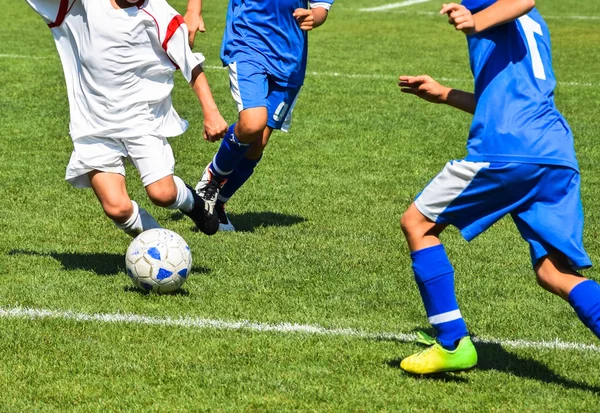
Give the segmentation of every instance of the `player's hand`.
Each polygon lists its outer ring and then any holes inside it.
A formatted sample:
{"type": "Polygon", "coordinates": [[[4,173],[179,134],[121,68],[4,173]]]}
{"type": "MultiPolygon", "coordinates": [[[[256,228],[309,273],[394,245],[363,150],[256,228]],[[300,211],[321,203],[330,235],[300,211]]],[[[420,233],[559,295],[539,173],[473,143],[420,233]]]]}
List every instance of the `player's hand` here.
{"type": "Polygon", "coordinates": [[[188,36],[190,48],[193,48],[197,32],[205,33],[205,28],[202,16],[200,14],[193,12],[189,12],[184,15],[184,20],[188,28],[188,36]]]}
{"type": "Polygon", "coordinates": [[[446,103],[451,88],[446,87],[440,84],[429,76],[425,75],[419,76],[399,76],[399,85],[401,88],[401,92],[415,95],[427,101],[434,103],[446,103]]]}
{"type": "Polygon", "coordinates": [[[454,25],[456,30],[462,31],[468,35],[472,34],[476,32],[476,26],[474,18],[472,14],[465,6],[454,3],[448,4],[443,4],[440,14],[447,14],[449,24],[454,25]]]}
{"type": "Polygon", "coordinates": [[[203,138],[210,142],[214,142],[218,141],[223,138],[227,132],[228,128],[228,124],[220,114],[217,110],[217,112],[213,114],[205,114],[204,121],[204,131],[203,138]]]}
{"type": "Polygon", "coordinates": [[[294,11],[293,16],[295,19],[301,30],[308,31],[313,30],[315,20],[312,11],[308,9],[299,8],[294,11]]]}

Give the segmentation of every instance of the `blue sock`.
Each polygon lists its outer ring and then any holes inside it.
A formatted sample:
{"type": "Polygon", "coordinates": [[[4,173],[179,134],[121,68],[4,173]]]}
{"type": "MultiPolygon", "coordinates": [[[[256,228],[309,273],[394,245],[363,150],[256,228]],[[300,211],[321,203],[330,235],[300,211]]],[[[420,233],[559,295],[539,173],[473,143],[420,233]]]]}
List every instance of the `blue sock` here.
{"type": "Polygon", "coordinates": [[[228,201],[235,193],[250,177],[253,173],[256,166],[262,157],[261,158],[254,160],[249,159],[245,157],[240,161],[238,165],[230,175],[227,182],[220,191],[218,196],[218,200],[224,203],[228,201]]]}
{"type": "Polygon", "coordinates": [[[600,339],[600,285],[592,280],[587,280],[580,283],[573,288],[569,295],[569,302],[582,322],[600,339]]]}
{"type": "Polygon", "coordinates": [[[462,317],[456,300],[454,288],[454,270],[445,252],[442,244],[411,252],[412,266],[413,270],[429,321],[435,330],[437,338],[444,348],[451,350],[455,349],[457,341],[468,334],[465,322],[462,317]]]}
{"type": "Polygon", "coordinates": [[[227,133],[223,139],[219,148],[211,164],[211,170],[218,176],[224,178],[230,175],[245,155],[250,145],[239,141],[233,132],[236,124],[232,124],[229,128],[227,133]]]}

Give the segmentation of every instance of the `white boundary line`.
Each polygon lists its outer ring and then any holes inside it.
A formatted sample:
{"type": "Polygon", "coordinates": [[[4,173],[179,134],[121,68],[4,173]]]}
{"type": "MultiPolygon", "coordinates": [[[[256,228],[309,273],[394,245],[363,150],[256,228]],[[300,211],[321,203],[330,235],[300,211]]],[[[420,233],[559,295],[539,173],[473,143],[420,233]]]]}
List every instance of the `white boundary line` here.
{"type": "MultiPolygon", "coordinates": [[[[325,72],[307,71],[307,75],[318,77],[329,77],[353,79],[371,79],[392,81],[397,79],[397,76],[392,75],[355,73],[356,74],[333,72],[325,72]]],[[[45,56],[32,56],[13,54],[0,54],[0,59],[21,59],[44,60],[52,60],[57,59],[57,57],[45,56]]],[[[593,88],[600,87],[600,84],[585,82],[556,82],[560,86],[583,87],[591,87],[593,88]]],[[[437,80],[447,82],[468,83],[472,83],[474,79],[462,79],[454,78],[436,77],[437,80]]],[[[220,66],[205,65],[204,68],[210,70],[223,70],[228,68],[220,66]]]]}
{"type": "MultiPolygon", "coordinates": [[[[100,313],[92,314],[69,311],[17,307],[7,308],[0,307],[0,318],[13,319],[17,318],[30,320],[45,319],[54,319],[79,322],[98,322],[103,323],[149,325],[198,329],[237,330],[245,330],[261,332],[290,333],[300,333],[312,335],[349,337],[365,339],[411,342],[416,340],[416,335],[410,334],[383,332],[374,333],[350,328],[329,329],[316,325],[307,325],[292,323],[269,324],[245,320],[237,321],[183,317],[178,318],[162,317],[155,317],[122,313],[100,313]]],[[[475,343],[491,344],[520,349],[526,348],[541,349],[588,351],[600,354],[600,346],[588,344],[565,342],[557,339],[549,341],[505,340],[490,338],[473,337],[475,343]]]]}
{"type": "Polygon", "coordinates": [[[401,2],[388,4],[376,7],[368,8],[362,8],[358,11],[367,12],[380,12],[398,8],[405,7],[416,4],[428,2],[432,0],[408,0],[401,2]]]}
{"type": "MultiPolygon", "coordinates": [[[[373,12],[386,11],[393,14],[411,15],[430,16],[440,16],[439,12],[429,11],[416,11],[398,10],[394,10],[390,11],[391,8],[386,9],[376,10],[378,8],[374,8],[370,9],[359,9],[356,11],[368,11],[373,12]]],[[[545,16],[541,16],[546,20],[555,20],[559,19],[564,20],[600,20],[600,16],[573,15],[567,16],[543,15],[545,16]]]]}

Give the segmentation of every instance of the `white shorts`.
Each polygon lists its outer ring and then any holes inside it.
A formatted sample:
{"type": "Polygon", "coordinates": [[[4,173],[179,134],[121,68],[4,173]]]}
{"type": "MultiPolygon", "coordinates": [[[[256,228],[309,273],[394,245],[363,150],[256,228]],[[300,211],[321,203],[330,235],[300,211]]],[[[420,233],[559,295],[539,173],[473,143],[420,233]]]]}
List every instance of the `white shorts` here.
{"type": "Polygon", "coordinates": [[[121,139],[116,139],[100,137],[85,137],[74,140],[74,149],[67,167],[65,179],[77,188],[87,188],[91,186],[87,173],[95,170],[103,172],[116,173],[125,176],[124,160],[128,157],[138,171],[144,187],[174,173],[174,158],[172,149],[166,138],[150,136],[137,137],[139,138],[121,139]]]}

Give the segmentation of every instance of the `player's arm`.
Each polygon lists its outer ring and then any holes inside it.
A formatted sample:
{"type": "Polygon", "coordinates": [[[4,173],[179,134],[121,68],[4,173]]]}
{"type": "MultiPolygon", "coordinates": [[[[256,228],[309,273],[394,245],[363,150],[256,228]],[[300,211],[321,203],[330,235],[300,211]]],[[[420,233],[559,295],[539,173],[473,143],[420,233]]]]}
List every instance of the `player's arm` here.
{"type": "Polygon", "coordinates": [[[399,84],[402,92],[415,95],[429,102],[448,105],[472,114],[476,111],[476,102],[475,95],[472,93],[450,88],[442,85],[429,76],[423,75],[421,76],[399,76],[399,84]]]}
{"type": "Polygon", "coordinates": [[[188,0],[187,8],[186,12],[184,16],[184,20],[188,28],[189,32],[189,44],[191,48],[193,48],[196,34],[198,32],[205,33],[205,28],[202,16],[202,0],[188,0]]]}
{"type": "Polygon", "coordinates": [[[205,59],[203,55],[199,53],[193,53],[188,43],[188,29],[181,16],[177,16],[171,21],[170,26],[174,25],[173,20],[180,25],[172,32],[171,37],[165,39],[163,45],[168,56],[179,68],[184,77],[190,84],[200,102],[204,117],[204,139],[212,142],[220,140],[227,131],[227,124],[221,115],[214,100],[207,81],[202,65],[205,59]]]}
{"type": "Polygon", "coordinates": [[[331,6],[331,3],[323,1],[324,2],[311,2],[310,9],[299,8],[294,11],[293,16],[296,20],[300,28],[305,31],[309,31],[324,24],[327,19],[329,10],[331,6]]]}
{"type": "Polygon", "coordinates": [[[440,14],[447,14],[449,23],[455,26],[456,30],[460,30],[469,35],[471,34],[478,33],[495,26],[510,22],[522,16],[532,10],[535,5],[535,0],[497,0],[495,3],[473,15],[470,11],[463,6],[455,3],[443,4],[440,14]]]}
{"type": "Polygon", "coordinates": [[[190,84],[201,105],[204,117],[204,139],[213,142],[220,140],[224,136],[227,131],[228,125],[221,115],[214,100],[205,74],[201,64],[192,70],[192,79],[190,84]]]}

